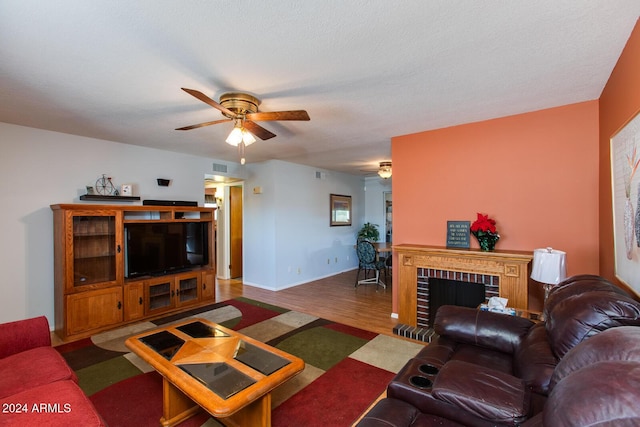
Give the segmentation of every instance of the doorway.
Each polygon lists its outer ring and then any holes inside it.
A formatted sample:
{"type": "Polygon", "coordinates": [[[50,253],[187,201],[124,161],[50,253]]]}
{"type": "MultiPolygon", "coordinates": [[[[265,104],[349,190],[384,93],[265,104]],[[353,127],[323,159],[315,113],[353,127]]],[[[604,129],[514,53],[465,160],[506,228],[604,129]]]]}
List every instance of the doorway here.
{"type": "Polygon", "coordinates": [[[215,261],[217,278],[226,280],[243,277],[243,179],[233,178],[216,175],[205,175],[205,206],[216,207],[215,217],[216,221],[215,233],[216,257],[215,261]]]}
{"type": "Polygon", "coordinates": [[[392,243],[392,232],[393,226],[392,228],[393,223],[392,212],[392,192],[388,191],[389,192],[384,192],[384,204],[385,226],[385,242],[392,243]]]}
{"type": "Polygon", "coordinates": [[[230,231],[229,235],[230,239],[229,274],[231,279],[241,278],[243,275],[243,207],[242,186],[231,186],[229,189],[229,213],[230,231]]]}

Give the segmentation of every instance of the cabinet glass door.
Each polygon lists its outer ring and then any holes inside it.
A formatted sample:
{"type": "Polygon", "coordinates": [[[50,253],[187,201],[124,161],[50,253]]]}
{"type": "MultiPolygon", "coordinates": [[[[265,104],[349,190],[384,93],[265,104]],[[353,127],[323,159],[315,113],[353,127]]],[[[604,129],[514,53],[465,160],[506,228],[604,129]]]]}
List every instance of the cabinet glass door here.
{"type": "Polygon", "coordinates": [[[116,281],[116,256],[117,251],[116,236],[116,219],[114,214],[113,216],[73,216],[73,280],[74,286],[82,286],[99,283],[116,281]]]}
{"type": "Polygon", "coordinates": [[[174,291],[172,285],[174,279],[156,279],[155,281],[151,281],[148,285],[148,299],[147,312],[160,311],[173,307],[173,302],[172,302],[174,291]]]}
{"type": "Polygon", "coordinates": [[[191,278],[178,279],[178,288],[179,304],[184,304],[192,301],[196,302],[198,299],[198,277],[189,277],[191,278]]]}

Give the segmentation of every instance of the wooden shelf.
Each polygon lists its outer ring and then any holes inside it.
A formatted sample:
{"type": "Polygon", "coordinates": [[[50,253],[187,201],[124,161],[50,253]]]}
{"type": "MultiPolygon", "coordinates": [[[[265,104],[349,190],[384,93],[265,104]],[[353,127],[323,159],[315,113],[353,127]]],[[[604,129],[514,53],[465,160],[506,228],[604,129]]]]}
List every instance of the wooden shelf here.
{"type": "Polygon", "coordinates": [[[79,199],[85,201],[111,201],[115,200],[122,201],[139,201],[141,197],[137,196],[117,196],[95,195],[86,194],[80,196],[79,199]]]}
{"type": "MultiPolygon", "coordinates": [[[[201,207],[167,207],[114,204],[86,203],[51,205],[54,218],[54,268],[55,330],[63,340],[83,338],[124,324],[190,308],[210,304],[215,300],[215,222],[213,209],[201,207]],[[124,218],[129,218],[134,222],[166,224],[189,221],[207,223],[209,256],[205,265],[186,272],[169,272],[163,276],[137,278],[133,280],[125,278],[125,228],[128,221],[124,218]]],[[[82,200],[139,200],[139,197],[122,196],[83,195],[82,200]]]]}

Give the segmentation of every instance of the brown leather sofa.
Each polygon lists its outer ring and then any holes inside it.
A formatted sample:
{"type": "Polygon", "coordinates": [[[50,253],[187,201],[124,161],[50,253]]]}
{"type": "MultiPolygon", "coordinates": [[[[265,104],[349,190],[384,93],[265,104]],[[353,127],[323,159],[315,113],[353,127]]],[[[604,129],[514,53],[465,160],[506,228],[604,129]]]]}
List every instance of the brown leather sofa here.
{"type": "Polygon", "coordinates": [[[359,423],[359,427],[386,426],[561,426],[598,425],[595,421],[617,425],[640,425],[640,411],[636,402],[640,399],[640,315],[640,303],[619,288],[598,276],[582,275],[569,278],[554,289],[546,302],[543,322],[535,323],[528,319],[455,306],[443,306],[437,311],[434,327],[438,337],[402,368],[387,387],[387,397],[376,404],[359,423]],[[618,424],[621,415],[627,419],[618,424]]]}

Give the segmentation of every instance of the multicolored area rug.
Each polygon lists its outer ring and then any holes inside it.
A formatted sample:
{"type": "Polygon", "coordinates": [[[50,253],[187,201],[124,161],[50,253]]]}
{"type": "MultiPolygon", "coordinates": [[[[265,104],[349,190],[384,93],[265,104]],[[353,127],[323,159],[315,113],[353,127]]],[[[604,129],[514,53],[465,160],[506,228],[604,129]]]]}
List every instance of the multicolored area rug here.
{"type": "MultiPolygon", "coordinates": [[[[273,427],[300,426],[350,426],[385,389],[387,384],[406,362],[424,346],[391,336],[381,335],[245,298],[238,298],[151,322],[145,322],[97,335],[87,339],[57,347],[78,376],[80,385],[110,427],[131,427],[157,426],[162,413],[162,378],[147,364],[125,347],[124,342],[128,337],[159,326],[193,317],[205,318],[299,357],[306,362],[304,371],[272,392],[272,423],[273,427]]],[[[210,427],[222,425],[204,412],[182,423],[181,427],[210,427]]]]}

